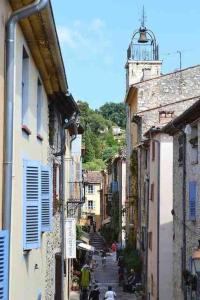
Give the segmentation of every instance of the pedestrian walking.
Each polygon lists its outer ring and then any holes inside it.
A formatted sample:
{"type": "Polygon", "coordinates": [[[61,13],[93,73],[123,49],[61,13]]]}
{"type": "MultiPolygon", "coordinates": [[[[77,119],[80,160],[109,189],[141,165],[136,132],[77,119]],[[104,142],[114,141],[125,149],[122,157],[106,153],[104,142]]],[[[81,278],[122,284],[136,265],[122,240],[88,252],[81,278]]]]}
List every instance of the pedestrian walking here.
{"type": "Polygon", "coordinates": [[[93,221],[93,230],[95,234],[96,232],[96,223],[97,222],[93,221]]]}
{"type": "Polygon", "coordinates": [[[115,242],[113,242],[111,247],[112,253],[112,257],[113,261],[116,261],[116,255],[117,247],[115,242]]]}
{"type": "Polygon", "coordinates": [[[81,270],[81,286],[82,290],[87,289],[88,289],[90,282],[91,276],[89,268],[89,265],[86,264],[86,266],[85,264],[81,270]]]}
{"type": "Polygon", "coordinates": [[[90,300],[99,300],[100,291],[99,290],[98,285],[95,285],[94,289],[90,292],[89,299],[90,300]]]}
{"type": "Polygon", "coordinates": [[[83,288],[80,295],[80,300],[88,300],[88,289],[87,288],[83,288]]]}
{"type": "Polygon", "coordinates": [[[116,293],[112,290],[112,286],[108,286],[108,290],[105,294],[104,299],[107,300],[114,300],[116,297],[116,293]]]}

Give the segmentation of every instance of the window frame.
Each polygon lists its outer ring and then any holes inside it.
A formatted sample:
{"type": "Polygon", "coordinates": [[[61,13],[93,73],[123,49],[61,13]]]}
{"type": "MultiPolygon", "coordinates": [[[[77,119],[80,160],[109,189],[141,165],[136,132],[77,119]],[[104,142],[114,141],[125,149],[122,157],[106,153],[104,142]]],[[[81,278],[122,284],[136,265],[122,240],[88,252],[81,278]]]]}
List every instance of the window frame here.
{"type": "Polygon", "coordinates": [[[21,123],[23,131],[25,131],[28,135],[31,134],[31,133],[28,127],[28,118],[29,98],[29,80],[30,62],[30,58],[28,52],[25,47],[26,46],[23,46],[22,53],[22,57],[21,82],[21,123]]]}
{"type": "Polygon", "coordinates": [[[88,188],[87,188],[88,194],[94,194],[94,185],[91,184],[88,184],[88,188]],[[92,189],[90,190],[90,188],[92,189]],[[91,188],[92,187],[92,188],[91,188]]]}
{"type": "Polygon", "coordinates": [[[42,133],[42,119],[43,103],[43,87],[40,79],[38,77],[37,84],[37,121],[36,119],[37,125],[37,138],[42,141],[43,140],[42,133]]]}

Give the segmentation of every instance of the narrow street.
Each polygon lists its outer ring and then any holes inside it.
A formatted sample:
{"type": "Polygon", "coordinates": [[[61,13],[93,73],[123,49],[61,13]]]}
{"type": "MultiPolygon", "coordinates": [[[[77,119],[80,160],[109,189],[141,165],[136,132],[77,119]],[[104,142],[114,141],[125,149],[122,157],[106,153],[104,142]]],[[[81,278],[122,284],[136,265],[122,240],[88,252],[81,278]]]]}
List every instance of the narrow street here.
{"type": "Polygon", "coordinates": [[[108,287],[108,285],[112,286],[113,290],[115,291],[117,295],[117,299],[126,300],[133,299],[131,300],[137,299],[134,295],[129,293],[125,293],[122,291],[122,287],[119,287],[118,278],[118,270],[117,263],[113,261],[111,256],[107,256],[106,265],[105,267],[102,267],[101,261],[101,257],[95,255],[94,258],[97,262],[98,266],[95,272],[94,273],[94,277],[97,282],[101,293],[100,296],[100,300],[103,300],[104,296],[105,293],[108,287]]]}
{"type": "MultiPolygon", "coordinates": [[[[98,255],[94,255],[93,258],[97,263],[97,267],[94,273],[94,280],[96,280],[99,287],[101,293],[100,296],[100,300],[103,300],[105,293],[106,292],[109,285],[112,286],[114,292],[115,291],[117,295],[117,299],[125,300],[134,299],[138,299],[132,294],[123,292],[122,287],[119,286],[118,277],[118,269],[117,262],[114,262],[110,253],[107,253],[106,264],[106,266],[102,267],[102,258],[98,255]]],[[[104,241],[100,235],[96,233],[91,233],[90,236],[91,245],[93,245],[96,249],[97,250],[103,249],[104,245],[104,241]]]]}

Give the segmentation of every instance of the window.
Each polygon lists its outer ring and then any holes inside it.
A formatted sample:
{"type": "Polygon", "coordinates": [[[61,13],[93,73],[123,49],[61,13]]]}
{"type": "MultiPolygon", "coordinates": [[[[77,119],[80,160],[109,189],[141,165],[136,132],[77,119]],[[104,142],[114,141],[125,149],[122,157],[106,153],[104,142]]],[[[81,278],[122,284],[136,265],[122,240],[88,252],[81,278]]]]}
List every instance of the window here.
{"type": "Polygon", "coordinates": [[[191,137],[189,141],[191,146],[191,163],[193,164],[197,164],[198,162],[198,129],[197,125],[191,127],[191,137]]]}
{"type": "Polygon", "coordinates": [[[148,167],[148,149],[145,149],[145,169],[149,168],[148,167]]]}
{"type": "Polygon", "coordinates": [[[94,192],[94,186],[92,185],[88,185],[88,192],[89,194],[93,194],[94,192]]]}
{"type": "Polygon", "coordinates": [[[196,183],[195,181],[191,181],[190,183],[189,181],[189,220],[194,221],[196,220],[196,196],[197,192],[196,183]]]}
{"type": "Polygon", "coordinates": [[[24,172],[24,184],[23,188],[24,192],[23,199],[24,203],[23,224],[24,228],[23,233],[24,231],[24,239],[23,244],[24,250],[29,250],[35,248],[40,248],[40,241],[41,223],[40,219],[41,213],[40,209],[41,205],[41,188],[40,171],[41,173],[40,163],[36,161],[32,161],[24,160],[24,166],[23,164],[24,172]]]}
{"type": "Polygon", "coordinates": [[[184,137],[182,133],[178,138],[179,152],[179,156],[178,161],[180,165],[183,163],[183,151],[184,137]]]}
{"type": "Polygon", "coordinates": [[[42,166],[41,169],[41,231],[43,232],[47,231],[51,231],[52,211],[52,206],[51,187],[50,183],[51,181],[50,172],[50,168],[47,166],[42,166]]]}
{"type": "Polygon", "coordinates": [[[23,217],[23,246],[24,250],[28,250],[40,247],[41,239],[41,231],[51,231],[52,211],[51,184],[50,168],[47,166],[41,166],[39,161],[34,161],[24,160],[23,165],[24,176],[23,195],[24,208],[23,217]]]}
{"type": "Polygon", "coordinates": [[[1,280],[0,281],[0,299],[8,299],[7,291],[8,283],[8,234],[7,230],[1,230],[0,233],[0,262],[1,260],[0,276],[1,280]]]}
{"type": "Polygon", "coordinates": [[[151,294],[153,297],[154,293],[154,283],[153,274],[151,274],[151,294]]]}
{"type": "Polygon", "coordinates": [[[22,125],[28,125],[28,111],[29,93],[29,89],[28,85],[29,81],[29,57],[25,49],[26,48],[23,48],[22,65],[22,125]]]}
{"type": "Polygon", "coordinates": [[[146,226],[142,226],[142,250],[145,251],[146,247],[146,234],[147,230],[146,232],[146,226]]]}
{"type": "Polygon", "coordinates": [[[150,196],[150,200],[153,201],[154,201],[154,183],[151,183],[151,187],[150,196]]]}
{"type": "Polygon", "coordinates": [[[149,232],[148,237],[149,235],[149,241],[148,242],[150,251],[151,249],[152,251],[152,232],[149,232]]]}
{"type": "Polygon", "coordinates": [[[42,132],[42,102],[43,104],[42,97],[42,86],[40,81],[38,78],[37,89],[37,133],[38,137],[42,138],[41,134],[42,132]]]}
{"type": "Polygon", "coordinates": [[[88,203],[88,209],[89,209],[93,210],[94,208],[93,204],[93,200],[89,200],[88,203]]]}
{"type": "Polygon", "coordinates": [[[156,160],[155,159],[155,141],[152,141],[152,161],[156,160]]]}

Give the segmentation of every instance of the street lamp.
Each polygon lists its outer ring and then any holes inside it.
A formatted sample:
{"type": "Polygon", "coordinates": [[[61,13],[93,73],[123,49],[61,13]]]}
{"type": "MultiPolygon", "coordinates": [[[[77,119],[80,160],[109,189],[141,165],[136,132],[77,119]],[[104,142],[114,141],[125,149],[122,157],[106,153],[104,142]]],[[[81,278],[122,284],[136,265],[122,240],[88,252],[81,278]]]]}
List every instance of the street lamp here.
{"type": "Polygon", "coordinates": [[[200,240],[198,240],[199,245],[198,246],[198,247],[194,252],[192,256],[192,260],[195,272],[197,276],[197,296],[200,296],[200,240]]]}

